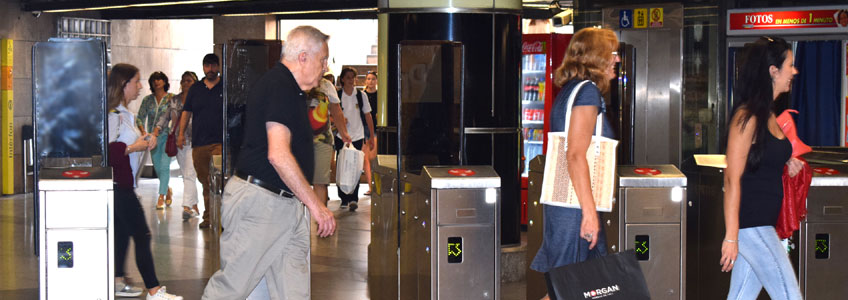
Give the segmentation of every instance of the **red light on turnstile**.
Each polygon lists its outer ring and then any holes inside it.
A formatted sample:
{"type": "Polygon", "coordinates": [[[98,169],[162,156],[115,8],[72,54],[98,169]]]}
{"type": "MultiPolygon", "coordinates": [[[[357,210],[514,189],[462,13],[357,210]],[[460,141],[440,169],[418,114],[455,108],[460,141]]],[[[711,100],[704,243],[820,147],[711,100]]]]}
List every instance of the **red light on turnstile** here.
{"type": "Polygon", "coordinates": [[[633,172],[637,174],[644,175],[658,175],[662,174],[662,172],[656,169],[650,168],[635,168],[633,172]]]}
{"type": "Polygon", "coordinates": [[[83,178],[88,177],[90,176],[90,172],[86,171],[78,170],[71,170],[67,171],[63,171],[62,176],[70,178],[83,178]]]}
{"type": "Polygon", "coordinates": [[[452,169],[448,171],[448,173],[454,176],[458,176],[463,177],[472,176],[476,174],[476,172],[472,170],[466,169],[452,169]]]}
{"type": "Polygon", "coordinates": [[[828,175],[836,175],[840,173],[839,171],[831,168],[818,167],[820,168],[813,168],[813,171],[819,174],[828,175]]]}

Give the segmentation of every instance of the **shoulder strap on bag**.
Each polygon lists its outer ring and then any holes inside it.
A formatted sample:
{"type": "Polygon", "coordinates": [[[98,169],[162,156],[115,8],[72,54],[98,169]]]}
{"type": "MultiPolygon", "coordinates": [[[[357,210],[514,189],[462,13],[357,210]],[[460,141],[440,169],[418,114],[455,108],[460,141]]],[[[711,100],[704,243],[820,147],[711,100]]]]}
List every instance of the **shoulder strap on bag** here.
{"type": "MultiPolygon", "coordinates": [[[[572,111],[573,111],[573,105],[577,95],[582,86],[587,83],[591,83],[591,80],[585,80],[577,84],[577,85],[572,91],[568,98],[564,128],[564,132],[566,137],[568,136],[572,111]]],[[[602,121],[601,112],[600,109],[596,118],[596,122],[595,131],[594,135],[598,136],[602,136],[602,121]]]]}

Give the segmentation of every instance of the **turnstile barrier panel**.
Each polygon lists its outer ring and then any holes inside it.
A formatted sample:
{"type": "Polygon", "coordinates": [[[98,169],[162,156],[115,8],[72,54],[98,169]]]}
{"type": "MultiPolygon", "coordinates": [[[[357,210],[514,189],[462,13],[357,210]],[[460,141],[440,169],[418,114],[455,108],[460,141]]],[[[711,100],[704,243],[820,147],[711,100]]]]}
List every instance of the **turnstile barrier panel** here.
{"type": "Polygon", "coordinates": [[[438,201],[437,204],[438,225],[486,224],[495,223],[495,203],[488,203],[479,199],[484,199],[488,196],[498,196],[497,194],[493,195],[487,195],[487,193],[497,193],[497,190],[491,188],[491,192],[487,189],[443,189],[436,192],[437,199],[446,199],[450,201],[438,201]]]}
{"type": "Polygon", "coordinates": [[[396,156],[390,156],[379,155],[372,165],[374,185],[371,198],[371,240],[368,250],[368,286],[371,299],[378,300],[398,299],[398,213],[397,184],[397,175],[396,162],[390,166],[381,163],[388,161],[396,161],[396,156]]]}
{"type": "Polygon", "coordinates": [[[834,186],[819,186],[817,187],[811,187],[808,193],[808,199],[814,199],[807,201],[807,206],[808,212],[806,222],[848,222],[848,196],[846,196],[846,187],[834,186]]]}
{"type": "MultiPolygon", "coordinates": [[[[544,223],[543,216],[543,205],[539,202],[544,171],[545,159],[545,155],[539,155],[531,160],[529,166],[528,180],[527,215],[528,220],[527,229],[526,276],[526,299],[541,299],[546,293],[546,285],[543,273],[537,272],[531,269],[530,266],[542,244],[544,223]]],[[[602,213],[602,217],[610,214],[608,213],[602,213]]],[[[613,209],[618,207],[614,204],[613,209]]]]}
{"type": "Polygon", "coordinates": [[[45,201],[46,228],[50,229],[59,228],[106,228],[108,224],[108,217],[109,215],[107,202],[111,195],[105,191],[82,191],[71,193],[56,191],[45,191],[45,196],[42,201],[45,201]],[[85,216],[83,219],[79,216],[85,216]],[[99,211],[103,213],[95,213],[99,211]]]}
{"type": "Polygon", "coordinates": [[[801,284],[806,299],[841,299],[848,295],[848,285],[842,284],[848,281],[848,273],[846,269],[848,265],[848,250],[845,249],[845,245],[848,240],[848,223],[807,223],[804,229],[808,233],[808,237],[803,245],[802,265],[806,267],[802,269],[801,284]],[[829,238],[826,244],[814,238],[818,235],[825,235],[829,238]],[[819,258],[815,256],[827,251],[827,258],[819,258]]]}
{"type": "Polygon", "coordinates": [[[637,252],[637,256],[647,256],[648,260],[638,260],[639,264],[645,277],[649,282],[648,286],[652,299],[658,300],[669,299],[681,299],[681,233],[679,224],[627,224],[626,229],[626,245],[625,250],[633,249],[637,252]],[[646,240],[650,242],[642,244],[646,240]],[[639,241],[637,245],[637,236],[639,241]]]}
{"type": "Polygon", "coordinates": [[[679,193],[673,189],[665,188],[636,188],[622,189],[625,194],[625,198],[627,202],[625,209],[625,222],[629,224],[632,223],[679,223],[681,219],[682,192],[679,199],[672,199],[672,193],[679,193]]]}
{"type": "Polygon", "coordinates": [[[46,234],[45,254],[47,274],[45,280],[46,288],[53,291],[73,291],[73,295],[59,293],[47,295],[44,299],[55,297],[59,298],[88,299],[109,299],[110,286],[113,280],[109,276],[110,250],[107,230],[102,230],[51,229],[46,234]],[[61,266],[59,260],[73,260],[73,267],[61,266]],[[63,246],[64,253],[60,258],[59,247],[63,246]],[[68,242],[72,243],[73,248],[67,250],[68,242]]]}
{"type": "Polygon", "coordinates": [[[438,292],[438,299],[494,299],[496,283],[490,280],[480,280],[481,277],[487,277],[495,273],[494,257],[495,253],[492,238],[495,232],[494,226],[490,224],[486,226],[440,226],[438,233],[438,245],[432,250],[437,252],[438,265],[439,269],[437,273],[438,290],[433,289],[434,294],[438,292]],[[450,259],[461,255],[462,261],[458,263],[451,263],[450,259]],[[455,244],[456,240],[460,240],[460,245],[455,244]]]}

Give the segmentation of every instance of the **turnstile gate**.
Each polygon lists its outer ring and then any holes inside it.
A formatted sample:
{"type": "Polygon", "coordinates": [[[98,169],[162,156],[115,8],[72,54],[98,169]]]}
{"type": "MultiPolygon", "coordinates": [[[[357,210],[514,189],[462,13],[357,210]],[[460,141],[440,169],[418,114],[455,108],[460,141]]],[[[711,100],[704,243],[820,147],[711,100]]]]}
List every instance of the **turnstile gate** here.
{"type": "Polygon", "coordinates": [[[646,166],[618,166],[619,183],[618,202],[611,213],[602,215],[602,221],[606,227],[608,249],[610,253],[634,249],[641,268],[645,276],[652,299],[685,299],[686,209],[685,192],[688,180],[674,165],[648,165],[646,166]]]}
{"type": "Polygon", "coordinates": [[[405,172],[400,179],[399,228],[399,299],[499,299],[500,271],[499,265],[500,249],[500,178],[491,166],[425,166],[419,175],[405,172]]]}
{"type": "MultiPolygon", "coordinates": [[[[601,213],[601,223],[605,228],[607,239],[608,253],[634,249],[647,282],[652,299],[685,299],[686,259],[686,196],[687,178],[674,165],[651,165],[647,166],[618,166],[619,186],[617,200],[611,213],[601,213]]],[[[542,206],[539,202],[543,177],[545,157],[540,155],[530,162],[528,200],[527,299],[538,299],[545,295],[545,284],[543,274],[530,270],[529,266],[542,243],[544,223],[542,206]]]]}
{"type": "Polygon", "coordinates": [[[114,299],[114,264],[113,187],[111,168],[95,167],[51,169],[44,168],[39,171],[39,232],[40,246],[39,269],[39,289],[40,299],[114,299]]]}
{"type": "Polygon", "coordinates": [[[848,248],[842,248],[848,241],[848,189],[848,165],[812,165],[813,171],[813,177],[807,200],[808,214],[806,220],[802,221],[800,229],[799,252],[799,279],[802,293],[805,299],[839,299],[848,296],[848,285],[844,284],[848,279],[848,248]]]}

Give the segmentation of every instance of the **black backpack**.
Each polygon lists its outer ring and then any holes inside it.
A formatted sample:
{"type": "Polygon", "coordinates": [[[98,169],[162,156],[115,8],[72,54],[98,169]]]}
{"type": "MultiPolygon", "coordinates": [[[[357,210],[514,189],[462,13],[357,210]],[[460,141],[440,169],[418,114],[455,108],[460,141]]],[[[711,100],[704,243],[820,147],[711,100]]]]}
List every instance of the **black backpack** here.
{"type": "MultiPolygon", "coordinates": [[[[358,89],[354,88],[356,96],[357,102],[357,108],[360,112],[361,123],[362,123],[364,133],[364,137],[366,140],[370,138],[370,132],[366,120],[366,114],[362,110],[363,104],[362,91],[358,89]]],[[[337,93],[338,93],[339,101],[342,99],[343,89],[339,89],[337,93]]],[[[343,104],[339,106],[344,110],[343,104]]]]}

